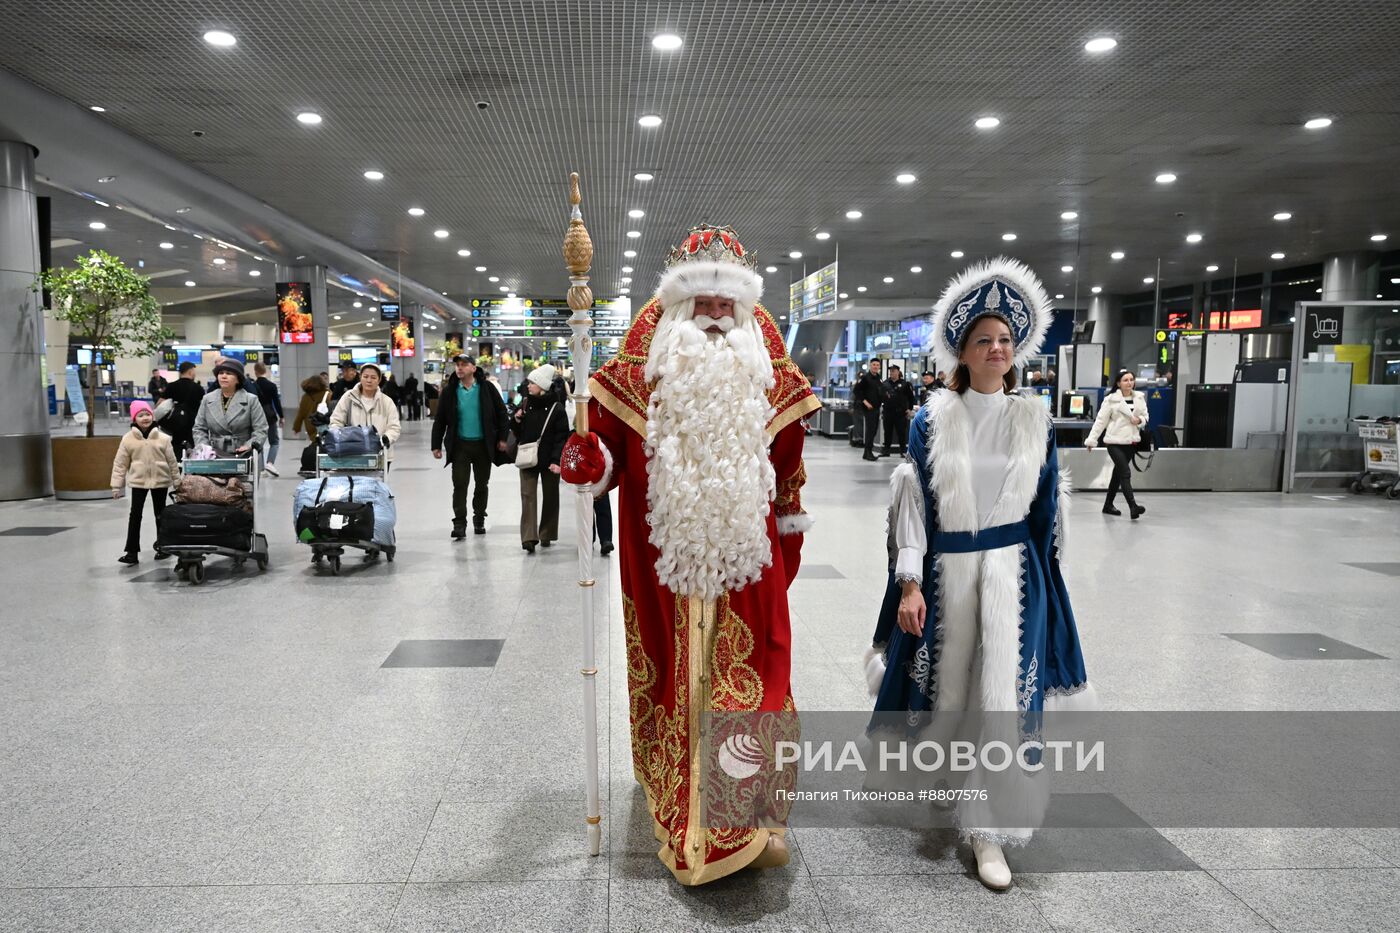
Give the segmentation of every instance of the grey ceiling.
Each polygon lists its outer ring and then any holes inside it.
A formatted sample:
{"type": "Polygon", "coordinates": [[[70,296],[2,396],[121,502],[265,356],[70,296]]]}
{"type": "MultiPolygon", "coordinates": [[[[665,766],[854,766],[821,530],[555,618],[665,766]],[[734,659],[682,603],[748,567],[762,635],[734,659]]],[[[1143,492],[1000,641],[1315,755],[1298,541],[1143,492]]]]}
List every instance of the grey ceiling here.
{"type": "MultiPolygon", "coordinates": [[[[498,293],[486,274],[527,295],[559,294],[566,283],[559,253],[567,172],[583,173],[586,216],[596,244],[595,291],[616,292],[624,264],[635,266],[633,289],[648,292],[665,251],[695,221],[731,222],[764,262],[780,263],[767,288],[770,305],[783,306],[795,248],[819,264],[841,251],[844,290],[867,284],[870,299],[931,298],[959,264],[947,255],[957,247],[970,257],[1006,251],[1032,262],[1055,292],[1074,288],[1061,264],[1077,266],[1082,297],[1090,284],[1134,292],[1161,256],[1167,283],[1203,277],[1207,262],[1259,272],[1280,249],[1293,265],[1339,250],[1370,248],[1369,234],[1386,230],[1400,242],[1400,4],[1390,0],[1232,2],[901,2],[897,0],[709,0],[705,2],[356,2],[253,0],[130,2],[50,0],[8,4],[0,65],[81,105],[106,106],[103,118],[390,265],[458,299],[498,293]],[[1084,40],[1103,33],[1120,39],[1119,49],[1099,59],[1082,51],[1084,40]],[[671,30],[687,39],[680,53],[655,52],[649,38],[671,30]],[[235,33],[236,48],[214,49],[199,38],[212,27],[235,33]],[[1315,114],[1334,117],[1332,129],[1309,133],[1300,123],[1315,114]],[[298,125],[293,114],[309,107],[326,118],[318,128],[298,125]],[[982,113],[1003,119],[992,133],[971,126],[982,113]],[[666,119],[658,130],[636,125],[645,112],[666,119]],[[1171,187],[1153,183],[1161,170],[1180,176],[1171,187]],[[893,183],[901,170],[919,175],[914,186],[893,183]],[[361,177],[371,167],[388,174],[377,184],[361,177]]],[[[91,206],[62,198],[55,215],[70,235],[87,240],[91,206]]],[[[175,257],[187,268],[213,257],[187,237],[175,257]]],[[[90,191],[96,179],[54,179],[90,191]]]]}

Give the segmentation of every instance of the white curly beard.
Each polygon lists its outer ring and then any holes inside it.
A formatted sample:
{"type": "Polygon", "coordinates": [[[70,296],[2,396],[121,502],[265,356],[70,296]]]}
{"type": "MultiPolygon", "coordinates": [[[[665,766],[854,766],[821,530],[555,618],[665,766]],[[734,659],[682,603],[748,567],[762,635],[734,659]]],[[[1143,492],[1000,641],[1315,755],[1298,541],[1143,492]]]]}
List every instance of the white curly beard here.
{"type": "Polygon", "coordinates": [[[769,457],[766,427],[774,414],[765,392],[775,383],[772,367],[757,324],[750,316],[724,335],[708,335],[692,322],[686,302],[664,314],[653,340],[647,374],[659,380],[649,399],[646,439],[650,541],[660,551],[656,566],[660,583],[679,595],[712,599],[758,580],[772,560],[767,521],[775,491],[775,474],[769,457]]]}

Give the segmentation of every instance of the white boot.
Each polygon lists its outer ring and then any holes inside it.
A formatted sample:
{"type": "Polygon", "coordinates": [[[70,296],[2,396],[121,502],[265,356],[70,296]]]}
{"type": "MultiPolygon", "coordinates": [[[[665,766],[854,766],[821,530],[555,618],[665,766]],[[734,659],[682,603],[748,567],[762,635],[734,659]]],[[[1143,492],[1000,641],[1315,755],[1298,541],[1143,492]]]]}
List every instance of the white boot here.
{"type": "Polygon", "coordinates": [[[976,859],[979,878],[986,887],[995,890],[1005,890],[1011,886],[1011,873],[1000,845],[974,836],[972,840],[972,846],[976,859]]]}

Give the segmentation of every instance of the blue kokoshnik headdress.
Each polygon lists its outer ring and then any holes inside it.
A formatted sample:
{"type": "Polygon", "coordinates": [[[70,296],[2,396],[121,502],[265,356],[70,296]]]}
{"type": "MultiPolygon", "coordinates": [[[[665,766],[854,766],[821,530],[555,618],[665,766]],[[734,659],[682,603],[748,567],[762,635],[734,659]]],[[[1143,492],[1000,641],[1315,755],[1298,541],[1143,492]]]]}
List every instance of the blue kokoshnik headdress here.
{"type": "Polygon", "coordinates": [[[967,334],[978,320],[989,315],[1001,318],[1009,326],[1014,345],[1014,364],[1019,367],[1039,350],[1051,323],[1053,312],[1048,296],[1036,275],[1024,263],[1005,257],[997,257],[970,267],[950,282],[936,306],[932,318],[934,334],[934,353],[938,368],[951,374],[958,364],[958,358],[967,334]]]}

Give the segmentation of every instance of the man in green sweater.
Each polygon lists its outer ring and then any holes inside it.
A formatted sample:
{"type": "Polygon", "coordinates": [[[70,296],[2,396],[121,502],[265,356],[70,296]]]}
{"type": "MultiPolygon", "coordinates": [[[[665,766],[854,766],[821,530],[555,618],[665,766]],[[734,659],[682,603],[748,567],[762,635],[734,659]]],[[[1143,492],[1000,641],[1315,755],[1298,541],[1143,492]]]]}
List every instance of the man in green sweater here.
{"type": "Polygon", "coordinates": [[[467,493],[473,478],[476,484],[472,499],[473,525],[475,534],[484,534],[491,468],[507,449],[508,412],[499,391],[484,378],[472,357],[464,353],[453,357],[455,373],[447,379],[441,390],[431,436],[432,455],[451,465],[453,485],[453,539],[465,538],[467,493]]]}

